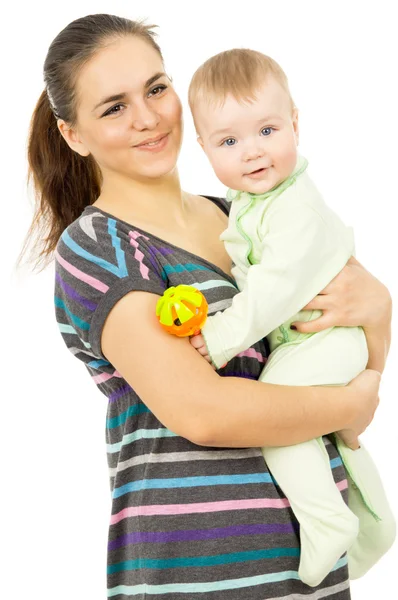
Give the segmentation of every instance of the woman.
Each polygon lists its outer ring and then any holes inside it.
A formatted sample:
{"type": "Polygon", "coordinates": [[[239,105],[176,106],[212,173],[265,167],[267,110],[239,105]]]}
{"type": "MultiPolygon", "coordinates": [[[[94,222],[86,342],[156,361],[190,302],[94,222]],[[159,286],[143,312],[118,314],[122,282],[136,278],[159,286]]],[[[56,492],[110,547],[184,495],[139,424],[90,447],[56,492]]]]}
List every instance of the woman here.
{"type": "MultiPolygon", "coordinates": [[[[227,204],[221,199],[191,195],[181,190],[176,165],[182,134],[181,104],[164,70],[163,59],[150,27],[108,15],[92,15],[70,23],[52,42],[44,65],[45,87],[33,115],[29,146],[30,166],[38,194],[38,208],[33,226],[48,226],[42,256],[47,257],[56,249],[56,311],[61,332],[68,349],[84,364],[101,391],[108,397],[107,442],[113,495],[108,554],[108,597],[171,598],[235,599],[296,598],[298,594],[342,600],[350,599],[346,558],[342,558],[316,591],[298,580],[299,540],[296,521],[283,494],[265,467],[259,445],[289,445],[337,430],[351,448],[358,447],[357,436],[368,427],[378,403],[379,373],[368,369],[345,388],[293,388],[256,383],[268,353],[263,339],[215,373],[186,340],[164,334],[155,318],[155,302],[167,287],[181,283],[196,285],[207,297],[211,314],[228,306],[237,289],[230,275],[231,263],[218,237],[227,225],[227,204]]],[[[308,307],[325,310],[318,322],[297,327],[303,332],[337,325],[363,325],[366,331],[370,354],[369,369],[383,370],[389,342],[391,303],[388,291],[353,259],[342,272],[308,307]]],[[[336,483],[346,497],[347,480],[334,445],[327,444],[336,483]]]]}

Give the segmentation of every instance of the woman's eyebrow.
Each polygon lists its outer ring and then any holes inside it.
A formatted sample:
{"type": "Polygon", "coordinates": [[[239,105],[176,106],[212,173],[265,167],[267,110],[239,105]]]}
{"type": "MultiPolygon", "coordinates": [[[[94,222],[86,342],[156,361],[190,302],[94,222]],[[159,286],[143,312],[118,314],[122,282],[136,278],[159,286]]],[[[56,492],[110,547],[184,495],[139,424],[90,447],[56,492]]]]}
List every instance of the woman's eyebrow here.
{"type": "MultiPolygon", "coordinates": [[[[123,100],[127,95],[126,91],[121,93],[115,94],[107,97],[103,99],[94,107],[93,112],[100,106],[111,102],[123,100]]],[[[163,76],[166,76],[166,73],[160,72],[154,75],[147,80],[144,85],[144,88],[148,88],[157,80],[163,76]]]]}

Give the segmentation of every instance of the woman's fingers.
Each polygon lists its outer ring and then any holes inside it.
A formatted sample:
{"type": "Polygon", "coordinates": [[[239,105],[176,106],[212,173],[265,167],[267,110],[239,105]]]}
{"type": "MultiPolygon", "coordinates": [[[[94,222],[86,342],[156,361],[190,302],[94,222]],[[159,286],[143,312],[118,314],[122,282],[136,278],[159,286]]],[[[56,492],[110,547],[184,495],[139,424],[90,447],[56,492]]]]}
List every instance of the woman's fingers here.
{"type": "Polygon", "coordinates": [[[308,303],[308,304],[304,306],[302,310],[323,310],[330,309],[330,301],[328,296],[323,294],[319,294],[308,303]]]}
{"type": "Polygon", "coordinates": [[[291,324],[291,327],[293,327],[300,333],[312,333],[319,332],[333,326],[332,318],[330,312],[324,312],[323,315],[311,321],[297,321],[291,324]]]}
{"type": "Polygon", "coordinates": [[[356,450],[360,448],[360,444],[358,436],[351,430],[343,430],[338,433],[339,438],[344,442],[346,446],[353,450],[356,450]]]}
{"type": "Polygon", "coordinates": [[[319,310],[323,312],[325,317],[328,311],[327,321],[319,319],[315,326],[307,324],[300,325],[294,323],[298,331],[305,333],[319,331],[327,326],[344,326],[348,327],[361,326],[368,329],[377,327],[391,317],[391,297],[386,287],[364,268],[355,257],[351,257],[345,266],[323,290],[305,306],[302,310],[319,310]]]}

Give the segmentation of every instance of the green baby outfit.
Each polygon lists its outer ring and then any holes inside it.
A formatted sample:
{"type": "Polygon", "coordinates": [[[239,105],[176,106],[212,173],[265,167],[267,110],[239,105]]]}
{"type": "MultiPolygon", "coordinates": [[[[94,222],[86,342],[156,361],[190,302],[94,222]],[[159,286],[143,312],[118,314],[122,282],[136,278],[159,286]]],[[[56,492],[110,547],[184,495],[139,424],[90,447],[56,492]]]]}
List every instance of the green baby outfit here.
{"type": "MultiPolygon", "coordinates": [[[[343,268],[354,251],[354,234],[327,205],[308,175],[306,158],[299,157],[293,173],[275,188],[261,195],[229,190],[227,198],[231,203],[229,225],[220,237],[233,261],[232,273],[241,292],[235,295],[229,308],[208,318],[201,331],[213,363],[218,368],[266,335],[272,352],[260,376],[260,381],[282,385],[345,385],[366,368],[368,357],[366,338],[361,327],[334,327],[315,334],[302,334],[289,328],[292,322],[313,320],[321,315],[320,311],[302,311],[303,307],[320,292],[343,268]]],[[[345,504],[333,480],[327,453],[321,438],[293,446],[262,449],[267,464],[289,501],[300,524],[301,554],[299,576],[307,585],[316,586],[326,577],[342,554],[348,550],[350,577],[354,579],[363,575],[391,546],[395,537],[395,522],[387,501],[376,467],[363,445],[356,451],[349,450],[336,436],[336,443],[347,472],[349,492],[349,509],[345,504]]]]}

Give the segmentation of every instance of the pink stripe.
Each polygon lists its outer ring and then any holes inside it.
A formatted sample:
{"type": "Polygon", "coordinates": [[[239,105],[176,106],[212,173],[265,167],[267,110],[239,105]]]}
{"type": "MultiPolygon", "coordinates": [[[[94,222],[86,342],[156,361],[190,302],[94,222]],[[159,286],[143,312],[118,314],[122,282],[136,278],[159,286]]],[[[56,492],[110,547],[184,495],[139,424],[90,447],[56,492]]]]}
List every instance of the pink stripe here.
{"type": "Polygon", "coordinates": [[[344,479],[336,484],[337,488],[341,491],[348,488],[348,483],[347,479],[344,479]]]}
{"type": "Polygon", "coordinates": [[[139,250],[138,242],[135,240],[139,237],[143,237],[148,240],[147,236],[143,236],[136,231],[134,232],[130,231],[129,233],[130,239],[130,243],[135,249],[134,257],[140,265],[140,272],[143,278],[149,280],[149,269],[143,263],[144,254],[139,250]]]}
{"type": "Polygon", "coordinates": [[[129,233],[130,237],[131,237],[135,240],[140,237],[142,237],[146,240],[148,241],[149,239],[150,238],[142,234],[137,231],[130,231],[129,233]]]}
{"type": "Polygon", "coordinates": [[[242,357],[256,358],[260,363],[264,363],[264,359],[260,352],[257,352],[254,348],[250,348],[238,354],[237,356],[242,357]]]}
{"type": "Polygon", "coordinates": [[[86,283],[92,287],[104,293],[108,291],[109,287],[105,284],[97,279],[81,271],[62,258],[56,250],[55,255],[59,263],[70,273],[78,279],[86,283]]]}
{"type": "Polygon", "coordinates": [[[129,517],[159,515],[191,514],[196,513],[206,513],[233,510],[260,509],[261,508],[272,508],[279,509],[289,507],[290,503],[286,499],[256,499],[232,501],[227,501],[203,503],[154,505],[131,507],[124,509],[111,517],[111,524],[115,524],[124,519],[129,517]]]}
{"type": "Polygon", "coordinates": [[[102,383],[114,377],[122,378],[120,377],[122,377],[120,373],[119,372],[115,370],[113,374],[103,373],[99,375],[93,376],[92,379],[96,384],[102,383]]]}

